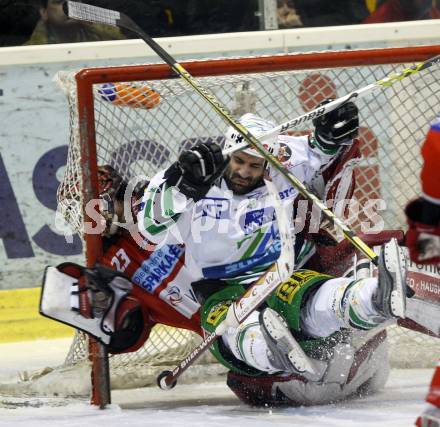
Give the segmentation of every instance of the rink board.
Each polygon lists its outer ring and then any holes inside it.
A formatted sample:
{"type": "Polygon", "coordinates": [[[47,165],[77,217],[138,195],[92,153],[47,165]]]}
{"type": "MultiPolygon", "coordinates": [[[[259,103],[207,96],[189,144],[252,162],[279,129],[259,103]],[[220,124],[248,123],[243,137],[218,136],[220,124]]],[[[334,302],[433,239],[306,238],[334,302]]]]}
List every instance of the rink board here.
{"type": "Polygon", "coordinates": [[[26,288],[28,289],[4,290],[0,290],[0,343],[32,340],[39,339],[49,339],[73,336],[74,330],[66,325],[51,320],[43,317],[38,313],[38,307],[41,288],[26,288]]]}

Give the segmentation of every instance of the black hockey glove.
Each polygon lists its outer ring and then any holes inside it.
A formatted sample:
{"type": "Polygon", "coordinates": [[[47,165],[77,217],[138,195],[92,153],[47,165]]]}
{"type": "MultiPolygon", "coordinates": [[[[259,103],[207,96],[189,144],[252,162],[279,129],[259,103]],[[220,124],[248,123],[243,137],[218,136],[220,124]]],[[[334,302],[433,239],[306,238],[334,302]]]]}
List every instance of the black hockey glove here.
{"type": "Polygon", "coordinates": [[[229,162],[229,158],[224,158],[221,147],[215,143],[200,143],[189,150],[184,151],[179,157],[178,161],[169,167],[164,175],[166,180],[169,185],[177,187],[181,193],[197,202],[205,196],[214,182],[223,172],[229,162]]]}
{"type": "MultiPolygon", "coordinates": [[[[322,149],[326,150],[333,151],[342,145],[346,145],[351,143],[353,139],[357,137],[359,125],[358,109],[354,103],[349,101],[332,111],[313,120],[313,123],[315,127],[315,138],[316,142],[322,149]]],[[[320,106],[326,104],[334,100],[332,99],[327,99],[318,105],[320,106]]]]}

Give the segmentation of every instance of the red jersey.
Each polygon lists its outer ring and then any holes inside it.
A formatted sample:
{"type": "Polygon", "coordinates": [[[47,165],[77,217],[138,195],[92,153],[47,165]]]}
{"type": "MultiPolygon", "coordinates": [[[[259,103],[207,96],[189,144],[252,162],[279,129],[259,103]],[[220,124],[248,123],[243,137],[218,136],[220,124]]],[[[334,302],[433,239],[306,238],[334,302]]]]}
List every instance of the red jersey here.
{"type": "Polygon", "coordinates": [[[132,238],[128,232],[124,230],[108,240],[109,247],[105,251],[101,263],[127,275],[136,286],[133,289],[132,295],[138,299],[148,311],[152,324],[159,323],[171,326],[188,329],[201,334],[200,326],[199,311],[200,306],[192,289],[191,285],[193,278],[184,264],[184,247],[180,245],[166,245],[162,247],[156,247],[151,251],[151,243],[147,249],[140,247],[132,238]]]}
{"type": "Polygon", "coordinates": [[[429,200],[440,203],[440,115],[432,124],[422,148],[422,154],[424,161],[424,163],[421,174],[421,178],[423,195],[429,200]]]}
{"type": "Polygon", "coordinates": [[[403,6],[399,0],[387,0],[382,4],[370,15],[361,22],[367,24],[374,23],[395,22],[416,20],[425,19],[437,19],[439,16],[439,11],[437,7],[431,5],[430,2],[425,1],[425,4],[415,5],[409,8],[403,6]]]}

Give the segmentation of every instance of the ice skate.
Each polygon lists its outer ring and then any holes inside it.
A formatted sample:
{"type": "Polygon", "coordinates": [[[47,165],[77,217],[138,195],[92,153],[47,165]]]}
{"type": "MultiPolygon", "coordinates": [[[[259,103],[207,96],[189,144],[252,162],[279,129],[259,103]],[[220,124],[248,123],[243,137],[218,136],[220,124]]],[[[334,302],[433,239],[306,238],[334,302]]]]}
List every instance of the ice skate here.
{"type": "Polygon", "coordinates": [[[382,246],[379,258],[378,271],[378,289],[373,298],[373,302],[379,314],[386,318],[404,318],[406,305],[406,282],[407,260],[402,248],[399,247],[396,239],[392,239],[382,246]]]}

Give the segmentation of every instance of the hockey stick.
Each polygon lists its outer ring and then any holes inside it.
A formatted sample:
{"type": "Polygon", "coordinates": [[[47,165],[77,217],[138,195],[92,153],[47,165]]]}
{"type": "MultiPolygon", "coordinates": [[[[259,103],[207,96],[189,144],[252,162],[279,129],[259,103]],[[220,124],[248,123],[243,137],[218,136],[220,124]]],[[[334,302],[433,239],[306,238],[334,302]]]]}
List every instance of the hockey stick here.
{"type": "Polygon", "coordinates": [[[246,141],[289,181],[300,194],[318,207],[326,218],[340,230],[346,239],[350,242],[377,266],[378,257],[372,249],[367,245],[315,195],[308,191],[304,184],[288,171],[280,162],[264,148],[263,144],[229,113],[225,107],[218,101],[216,97],[199,84],[177,61],[128,17],[124,14],[119,12],[69,0],[63,4],[63,9],[69,18],[95,23],[104,24],[126,29],[136,34],[171,67],[174,72],[183,79],[202,97],[206,100],[223,119],[227,123],[243,135],[246,141]]]}
{"type": "MultiPolygon", "coordinates": [[[[294,238],[291,231],[290,224],[286,212],[282,206],[278,193],[274,184],[269,181],[265,181],[269,194],[272,199],[272,203],[275,209],[280,236],[281,248],[280,256],[274,264],[237,300],[232,303],[232,308],[238,323],[242,323],[252,312],[256,310],[279,285],[290,277],[293,272],[295,263],[294,256],[294,238]]],[[[172,371],[164,371],[158,376],[157,381],[158,386],[163,389],[170,389],[174,387],[179,376],[180,376],[219,338],[218,329],[205,337],[203,341],[172,371]]]]}
{"type": "MultiPolygon", "coordinates": [[[[393,73],[384,78],[357,90],[353,91],[346,95],[336,99],[326,104],[316,108],[291,120],[285,122],[275,127],[266,133],[260,136],[258,140],[262,141],[275,136],[299,125],[310,121],[336,109],[345,103],[351,101],[361,98],[379,89],[389,87],[405,78],[413,75],[434,65],[440,63],[440,54],[423,62],[418,63],[397,73],[393,73]]],[[[249,146],[248,142],[243,142],[223,151],[223,155],[228,155],[236,151],[242,150],[249,146]]]]}

